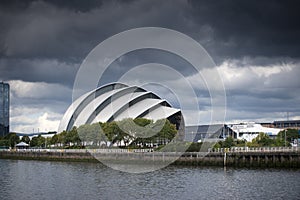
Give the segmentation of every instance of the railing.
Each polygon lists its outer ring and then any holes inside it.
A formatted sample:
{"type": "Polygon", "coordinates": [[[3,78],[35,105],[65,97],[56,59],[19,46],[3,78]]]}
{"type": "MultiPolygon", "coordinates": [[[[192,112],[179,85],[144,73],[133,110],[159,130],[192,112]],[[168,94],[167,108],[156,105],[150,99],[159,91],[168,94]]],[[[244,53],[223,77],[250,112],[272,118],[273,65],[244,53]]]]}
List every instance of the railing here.
{"type": "Polygon", "coordinates": [[[58,152],[65,153],[63,152],[72,153],[85,153],[89,151],[86,149],[1,149],[0,151],[15,152],[58,152]]]}
{"type": "Polygon", "coordinates": [[[127,149],[111,148],[108,148],[104,149],[0,149],[0,151],[17,152],[50,152],[67,153],[107,153],[140,153],[153,152],[153,149],[127,149]]]}
{"type": "Polygon", "coordinates": [[[209,149],[209,152],[291,152],[300,151],[300,148],[296,147],[233,147],[229,148],[223,148],[209,149]]]}
{"type": "MultiPolygon", "coordinates": [[[[153,149],[130,149],[106,148],[104,149],[0,149],[0,151],[22,152],[51,152],[70,153],[122,153],[144,153],[153,152],[153,149]]],[[[300,151],[300,147],[232,147],[230,148],[210,148],[209,147],[208,152],[226,153],[239,152],[291,152],[300,151]]],[[[186,152],[189,153],[194,153],[192,152],[186,152]]],[[[162,153],[160,152],[155,152],[158,153],[162,153]]]]}

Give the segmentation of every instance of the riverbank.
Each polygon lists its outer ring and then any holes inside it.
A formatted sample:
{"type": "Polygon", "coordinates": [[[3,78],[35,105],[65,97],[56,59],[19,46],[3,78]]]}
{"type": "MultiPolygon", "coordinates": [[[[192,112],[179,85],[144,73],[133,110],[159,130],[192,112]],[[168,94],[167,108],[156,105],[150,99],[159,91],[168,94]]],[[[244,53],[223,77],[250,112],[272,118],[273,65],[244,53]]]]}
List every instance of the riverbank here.
{"type": "Polygon", "coordinates": [[[146,163],[152,164],[166,162],[170,162],[174,165],[203,166],[217,166],[240,167],[251,167],[274,168],[278,167],[295,168],[300,168],[300,151],[287,151],[265,152],[260,151],[254,152],[211,152],[187,152],[181,155],[179,153],[171,152],[134,152],[101,150],[103,151],[96,150],[92,151],[84,150],[44,150],[30,150],[8,151],[0,151],[0,159],[16,159],[27,160],[60,161],[85,162],[99,162],[98,160],[102,161],[120,163],[129,162],[148,164],[146,163]]]}

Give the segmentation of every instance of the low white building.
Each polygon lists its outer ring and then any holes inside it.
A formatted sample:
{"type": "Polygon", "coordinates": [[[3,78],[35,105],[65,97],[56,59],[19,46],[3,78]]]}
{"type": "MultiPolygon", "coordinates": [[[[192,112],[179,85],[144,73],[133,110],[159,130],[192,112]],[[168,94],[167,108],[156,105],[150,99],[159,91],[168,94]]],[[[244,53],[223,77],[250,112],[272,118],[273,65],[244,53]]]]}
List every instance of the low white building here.
{"type": "Polygon", "coordinates": [[[283,130],[284,129],[272,128],[263,127],[262,125],[254,123],[255,122],[247,122],[249,123],[245,123],[228,125],[227,126],[230,130],[232,132],[232,136],[236,139],[243,140],[247,140],[245,141],[250,142],[260,134],[258,133],[264,133],[268,135],[272,138],[276,137],[281,130],[283,130]]]}

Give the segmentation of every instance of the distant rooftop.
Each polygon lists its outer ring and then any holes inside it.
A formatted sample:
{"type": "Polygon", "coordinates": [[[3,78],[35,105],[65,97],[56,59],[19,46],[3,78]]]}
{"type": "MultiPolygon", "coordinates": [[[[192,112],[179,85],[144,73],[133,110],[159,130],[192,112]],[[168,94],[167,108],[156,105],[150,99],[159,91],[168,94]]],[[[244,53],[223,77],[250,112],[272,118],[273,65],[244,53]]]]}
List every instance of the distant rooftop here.
{"type": "Polygon", "coordinates": [[[17,131],[16,135],[19,136],[31,136],[44,135],[48,135],[55,134],[58,132],[43,132],[29,133],[18,133],[17,131]]]}
{"type": "Polygon", "coordinates": [[[300,123],[300,120],[282,120],[280,121],[274,121],[274,123],[300,123]]]}

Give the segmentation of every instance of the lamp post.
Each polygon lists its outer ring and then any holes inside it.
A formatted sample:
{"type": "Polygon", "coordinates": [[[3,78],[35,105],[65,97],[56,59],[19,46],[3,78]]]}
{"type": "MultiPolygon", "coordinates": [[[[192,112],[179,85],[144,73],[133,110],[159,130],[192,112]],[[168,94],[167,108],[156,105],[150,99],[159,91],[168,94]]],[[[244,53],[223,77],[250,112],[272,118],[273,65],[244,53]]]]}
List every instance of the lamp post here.
{"type": "Polygon", "coordinates": [[[284,144],[286,148],[286,128],[285,130],[285,137],[284,144]]]}

